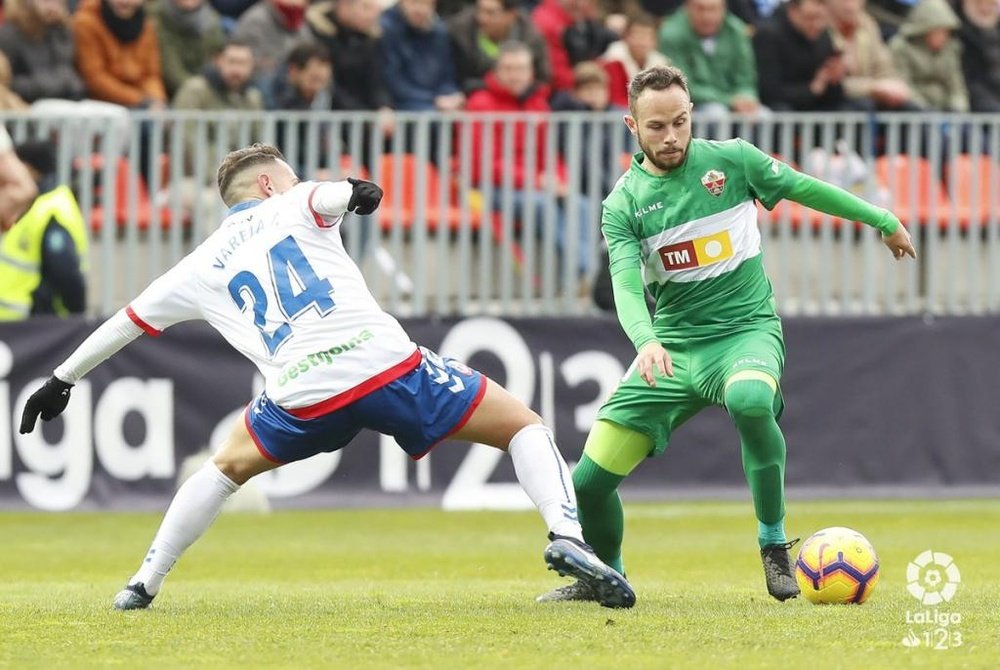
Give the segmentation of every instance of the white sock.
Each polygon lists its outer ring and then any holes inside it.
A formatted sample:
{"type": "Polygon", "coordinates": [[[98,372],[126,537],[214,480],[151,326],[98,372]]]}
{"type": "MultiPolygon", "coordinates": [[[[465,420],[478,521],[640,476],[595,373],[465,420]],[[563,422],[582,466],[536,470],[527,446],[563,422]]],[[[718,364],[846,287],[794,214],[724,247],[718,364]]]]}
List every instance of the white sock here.
{"type": "Polygon", "coordinates": [[[516,475],[522,487],[538,509],[550,532],[582,540],[582,530],[578,520],[577,505],[573,484],[567,465],[555,444],[550,430],[542,424],[531,424],[518,431],[511,440],[508,450],[512,459],[516,475]]]}
{"type": "Polygon", "coordinates": [[[144,560],[137,573],[129,580],[130,584],[142,581],[148,594],[155,595],[159,590],[163,580],[181,554],[208,529],[217,516],[228,497],[240,488],[222,472],[210,459],[179,488],[164,517],[160,527],[144,560]]]}

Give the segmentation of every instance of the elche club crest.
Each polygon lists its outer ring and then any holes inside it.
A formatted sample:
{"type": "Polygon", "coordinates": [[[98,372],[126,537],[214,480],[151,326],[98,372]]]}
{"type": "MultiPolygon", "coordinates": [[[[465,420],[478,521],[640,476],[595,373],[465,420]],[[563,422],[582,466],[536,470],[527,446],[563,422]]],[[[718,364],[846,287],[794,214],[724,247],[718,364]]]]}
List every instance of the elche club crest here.
{"type": "Polygon", "coordinates": [[[726,176],[722,171],[716,170],[710,170],[701,178],[701,182],[711,195],[718,197],[722,194],[725,186],[726,176]]]}

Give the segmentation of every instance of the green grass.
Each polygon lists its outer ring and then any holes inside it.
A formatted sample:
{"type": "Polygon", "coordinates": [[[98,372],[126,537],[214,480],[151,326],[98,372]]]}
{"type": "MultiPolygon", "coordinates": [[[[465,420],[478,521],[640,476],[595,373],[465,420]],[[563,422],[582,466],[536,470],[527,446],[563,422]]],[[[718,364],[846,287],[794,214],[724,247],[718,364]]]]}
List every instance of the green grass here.
{"type": "Polygon", "coordinates": [[[790,531],[803,536],[824,526],[849,525],[865,533],[880,553],[883,577],[871,600],[862,606],[818,607],[800,599],[778,604],[765,594],[750,503],[678,503],[627,507],[627,568],[640,600],[632,611],[607,610],[591,604],[535,604],[533,596],[563,582],[545,570],[540,556],[545,543],[540,519],[529,513],[445,513],[433,510],[279,512],[268,516],[225,515],[176,567],[152,610],[122,614],[110,610],[110,600],[142,557],[160,517],[152,514],[0,514],[0,667],[325,668],[681,668],[864,668],[937,667],[997,668],[1000,664],[1000,500],[791,503],[790,531]],[[961,613],[962,646],[945,651],[902,647],[907,611],[922,608],[905,590],[905,564],[928,547],[951,554],[962,571],[962,585],[947,609],[961,613]]]}

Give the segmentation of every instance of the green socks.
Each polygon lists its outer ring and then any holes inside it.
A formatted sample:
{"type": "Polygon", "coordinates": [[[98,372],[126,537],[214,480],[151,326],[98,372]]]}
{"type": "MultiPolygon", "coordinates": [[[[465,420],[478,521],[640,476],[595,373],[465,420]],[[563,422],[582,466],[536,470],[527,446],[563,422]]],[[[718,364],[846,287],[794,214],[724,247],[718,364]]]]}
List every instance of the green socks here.
{"type": "Polygon", "coordinates": [[[744,472],[752,494],[758,525],[758,540],[761,547],[771,544],[786,542],[783,524],[785,514],[784,499],[784,471],[786,455],[786,444],[773,412],[774,390],[767,383],[754,379],[744,379],[730,383],[725,392],[726,406],[735,424],[740,437],[744,472]]]}
{"type": "Polygon", "coordinates": [[[784,529],[784,520],[782,519],[774,523],[770,523],[758,522],[758,541],[761,548],[769,545],[778,544],[785,544],[787,540],[784,529]]]}
{"type": "Polygon", "coordinates": [[[573,484],[576,491],[579,518],[584,531],[584,538],[592,547],[599,558],[620,573],[624,573],[621,551],[624,528],[623,509],[617,488],[625,477],[614,474],[602,468],[585,454],[572,471],[573,484]]]}

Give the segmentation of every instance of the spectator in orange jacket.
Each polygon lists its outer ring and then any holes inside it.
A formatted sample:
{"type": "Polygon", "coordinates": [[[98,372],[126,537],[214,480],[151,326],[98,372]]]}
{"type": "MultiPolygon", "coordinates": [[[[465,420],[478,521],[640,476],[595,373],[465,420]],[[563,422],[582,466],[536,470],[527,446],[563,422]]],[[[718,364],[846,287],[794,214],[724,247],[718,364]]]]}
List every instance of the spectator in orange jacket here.
{"type": "MultiPolygon", "coordinates": [[[[574,228],[577,241],[576,268],[580,276],[587,274],[591,266],[591,223],[586,198],[582,195],[574,199],[575,207],[571,214],[567,212],[569,191],[566,166],[558,157],[549,177],[547,143],[548,128],[545,119],[535,123],[534,153],[534,171],[528,172],[529,125],[527,121],[499,118],[489,123],[475,121],[472,127],[472,167],[474,183],[480,186],[488,182],[494,184],[494,207],[499,208],[503,200],[503,188],[508,182],[511,186],[515,217],[522,219],[527,208],[535,208],[535,230],[542,230],[547,200],[555,195],[556,243],[563,257],[569,252],[568,229],[574,228]],[[483,175],[480,166],[486,132],[492,132],[492,151],[491,174],[483,175]],[[512,156],[505,151],[505,134],[512,133],[512,156]]],[[[475,92],[469,97],[466,108],[470,112],[549,112],[549,86],[537,84],[534,77],[532,50],[521,42],[506,42],[501,46],[494,69],[485,76],[485,88],[475,92]]]]}
{"type": "Polygon", "coordinates": [[[73,31],[75,39],[75,60],[90,97],[132,108],[164,108],[166,101],[166,94],[162,78],[159,43],[152,20],[147,17],[140,0],[82,0],[73,18],[73,31]]]}

